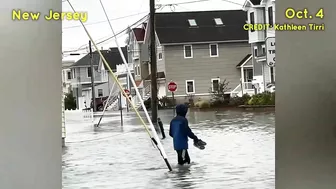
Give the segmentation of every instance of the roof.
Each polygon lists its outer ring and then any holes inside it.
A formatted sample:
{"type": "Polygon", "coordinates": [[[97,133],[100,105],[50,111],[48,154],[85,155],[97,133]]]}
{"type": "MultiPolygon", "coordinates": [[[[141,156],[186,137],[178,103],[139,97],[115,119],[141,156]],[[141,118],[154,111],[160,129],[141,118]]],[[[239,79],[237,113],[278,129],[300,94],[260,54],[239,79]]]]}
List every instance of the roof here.
{"type": "MultiPolygon", "coordinates": [[[[117,47],[113,47],[115,48],[111,48],[108,50],[100,50],[100,51],[103,55],[105,59],[113,71],[114,69],[115,71],[117,63],[118,64],[122,64],[123,62],[123,61],[117,47]]],[[[91,55],[87,54],[71,66],[74,67],[86,67],[90,66],[90,56],[91,55]]],[[[91,54],[93,54],[92,59],[94,67],[99,65],[100,57],[100,56],[98,52],[99,51],[96,51],[91,54]]],[[[125,47],[121,47],[127,62],[127,48],[125,47]]]]}
{"type": "Polygon", "coordinates": [[[132,29],[134,34],[137,41],[144,41],[145,31],[143,28],[134,28],[132,29]]]}
{"type": "Polygon", "coordinates": [[[247,54],[236,66],[236,68],[239,68],[243,65],[248,61],[249,61],[249,60],[252,56],[252,54],[247,54]]]}
{"type": "MultiPolygon", "coordinates": [[[[163,72],[157,72],[157,79],[160,79],[165,78],[165,73],[163,72]]],[[[151,74],[149,74],[146,78],[145,80],[151,80],[151,74]]]]}
{"type": "Polygon", "coordinates": [[[244,10],[224,10],[222,11],[206,11],[182,12],[156,13],[156,30],[160,43],[164,44],[175,43],[201,42],[222,41],[244,40],[248,40],[248,31],[243,29],[243,25],[246,24],[247,14],[244,10]],[[223,25],[216,25],[214,18],[219,18],[223,21],[223,25]],[[191,19],[195,19],[197,26],[190,26],[188,20],[191,19]]]}
{"type": "Polygon", "coordinates": [[[260,5],[261,1],[262,0],[248,0],[254,5],[260,5]]]}

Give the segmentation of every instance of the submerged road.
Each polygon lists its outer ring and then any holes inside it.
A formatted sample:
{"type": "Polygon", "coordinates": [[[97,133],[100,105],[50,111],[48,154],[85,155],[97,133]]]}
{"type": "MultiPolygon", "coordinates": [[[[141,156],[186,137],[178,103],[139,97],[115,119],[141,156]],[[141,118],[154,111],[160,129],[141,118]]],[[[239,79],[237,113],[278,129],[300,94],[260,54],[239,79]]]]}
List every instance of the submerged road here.
{"type": "Polygon", "coordinates": [[[120,116],[111,116],[104,118],[104,122],[99,129],[94,129],[90,126],[79,124],[72,124],[67,126],[67,146],[64,150],[63,157],[63,189],[69,189],[227,189],[275,189],[275,127],[274,112],[248,112],[231,110],[218,112],[211,111],[205,112],[188,112],[188,117],[190,126],[196,135],[207,143],[206,150],[200,150],[194,147],[190,139],[189,144],[189,152],[193,164],[188,168],[177,168],[177,157],[172,145],[172,139],[168,134],[169,122],[173,115],[171,110],[164,110],[159,112],[159,116],[163,121],[167,137],[162,143],[164,147],[174,171],[169,172],[157,149],[155,149],[137,117],[133,114],[125,114],[123,127],[120,126],[120,116]]]}

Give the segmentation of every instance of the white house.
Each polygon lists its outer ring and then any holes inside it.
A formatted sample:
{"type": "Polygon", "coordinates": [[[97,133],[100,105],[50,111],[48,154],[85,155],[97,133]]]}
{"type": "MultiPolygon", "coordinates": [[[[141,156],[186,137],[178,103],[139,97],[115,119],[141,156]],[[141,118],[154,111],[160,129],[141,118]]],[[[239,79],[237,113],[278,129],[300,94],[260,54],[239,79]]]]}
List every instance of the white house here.
{"type": "Polygon", "coordinates": [[[267,48],[270,48],[269,44],[270,40],[275,49],[275,32],[274,28],[275,20],[275,0],[246,0],[244,4],[243,8],[247,13],[247,24],[253,25],[258,24],[269,24],[269,27],[266,27],[265,30],[258,30],[250,29],[248,33],[249,33],[249,42],[251,45],[251,50],[253,66],[253,80],[252,82],[257,94],[265,91],[271,91],[271,92],[275,90],[275,65],[269,65],[270,60],[267,60],[268,53],[271,51],[267,48]]]}
{"type": "Polygon", "coordinates": [[[74,65],[75,61],[71,61],[67,60],[69,61],[62,61],[62,87],[63,95],[65,95],[65,94],[70,92],[71,90],[71,80],[72,78],[71,67],[73,63],[74,65]]]}
{"type": "MultiPolygon", "coordinates": [[[[92,97],[91,82],[91,77],[93,77],[95,88],[95,98],[100,98],[104,99],[108,97],[111,91],[112,86],[115,82],[108,69],[105,66],[98,52],[96,51],[92,53],[92,60],[89,54],[86,55],[72,65],[71,68],[72,75],[71,84],[73,91],[77,100],[78,109],[82,109],[90,106],[92,97]],[[90,64],[91,60],[94,68],[94,72],[92,73],[90,64]]],[[[116,65],[123,63],[118,48],[115,47],[100,51],[114,73],[116,70],[116,65]]],[[[122,50],[127,60],[127,54],[126,47],[122,47],[122,50]]],[[[101,103],[96,109],[100,110],[104,107],[101,103]]],[[[120,90],[116,87],[113,87],[115,91],[120,90]]]]}

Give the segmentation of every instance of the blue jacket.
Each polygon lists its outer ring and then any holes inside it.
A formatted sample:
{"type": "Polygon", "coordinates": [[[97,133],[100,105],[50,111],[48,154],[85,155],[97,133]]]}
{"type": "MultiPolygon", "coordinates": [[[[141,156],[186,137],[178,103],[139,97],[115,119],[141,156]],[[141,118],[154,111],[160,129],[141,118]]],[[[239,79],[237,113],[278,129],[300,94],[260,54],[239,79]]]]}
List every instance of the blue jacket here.
{"type": "Polygon", "coordinates": [[[185,104],[181,104],[176,106],[176,112],[177,116],[171,120],[170,125],[169,135],[174,138],[173,139],[174,147],[175,150],[179,150],[188,149],[188,137],[192,138],[192,139],[196,140],[199,139],[195,135],[191,130],[188,124],[188,120],[185,117],[188,111],[188,106],[184,105],[185,104]]]}

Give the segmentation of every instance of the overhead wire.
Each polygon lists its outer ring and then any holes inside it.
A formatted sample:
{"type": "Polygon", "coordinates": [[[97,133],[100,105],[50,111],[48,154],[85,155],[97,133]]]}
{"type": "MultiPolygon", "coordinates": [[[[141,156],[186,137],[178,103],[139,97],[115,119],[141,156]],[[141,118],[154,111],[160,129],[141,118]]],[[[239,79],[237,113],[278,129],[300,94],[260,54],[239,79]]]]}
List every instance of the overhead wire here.
{"type": "MultiPolygon", "coordinates": [[[[110,73],[115,81],[121,92],[124,96],[128,96],[122,86],[118,79],[104,57],[101,52],[97,46],[97,45],[93,40],[90,34],[85,26],[81,20],[79,20],[93,45],[99,54],[103,62],[110,72],[110,73]]],[[[128,98],[126,98],[126,99],[132,107],[133,108],[145,129],[147,133],[155,144],[157,147],[158,143],[155,139],[150,132],[148,127],[146,125],[139,112],[136,108],[133,102],[128,98]]],[[[74,12],[76,12],[74,8],[69,0],[67,0],[69,4],[73,11],[74,12]]],[[[169,165],[169,169],[170,171],[172,170],[169,164],[169,163],[167,164],[167,161],[165,157],[164,159],[167,165],[168,165],[169,165]]],[[[160,149],[159,149],[160,152],[162,156],[162,153],[160,149]]]]}
{"type": "MultiPolygon", "coordinates": [[[[123,60],[123,62],[128,73],[131,81],[135,89],[135,91],[145,112],[145,114],[148,120],[148,121],[153,133],[155,134],[151,135],[150,135],[149,131],[148,133],[153,142],[156,146],[167,166],[170,172],[172,169],[168,161],[168,159],[162,145],[159,140],[160,140],[155,131],[155,129],[151,119],[150,118],[143,101],[141,96],[137,88],[137,86],[132,75],[128,66],[128,64],[122,50],[118,43],[117,39],[115,37],[115,41],[118,48],[120,54],[123,60]]],[[[146,124],[132,102],[129,98],[126,98],[129,103],[130,103],[144,127],[148,132],[149,130],[146,124]]],[[[107,20],[109,20],[109,18],[102,2],[102,0],[99,0],[107,20]]],[[[108,21],[111,30],[114,36],[115,33],[114,30],[110,21],[108,21]]],[[[122,90],[122,87],[120,86],[120,90],[122,90]]],[[[120,83],[116,83],[120,85],[120,83]]],[[[124,90],[123,93],[125,93],[126,94],[124,90]]]]}
{"type": "MultiPolygon", "coordinates": [[[[124,29],[118,32],[114,35],[113,36],[105,37],[107,39],[101,40],[98,42],[96,42],[97,45],[101,44],[110,40],[117,36],[118,36],[129,30],[129,28],[133,27],[137,27],[143,24],[144,20],[146,20],[148,17],[148,13],[147,15],[138,20],[131,25],[124,29]]],[[[69,53],[76,52],[87,49],[88,47],[88,45],[86,44],[81,45],[79,48],[72,50],[66,50],[62,52],[64,53],[69,53]]]]}
{"type": "MultiPolygon", "coordinates": [[[[145,12],[141,12],[134,14],[128,15],[120,17],[113,18],[109,20],[110,21],[120,20],[122,19],[131,17],[136,16],[147,13],[148,15],[148,11],[143,11],[145,12]]],[[[96,24],[100,24],[108,22],[109,21],[104,20],[105,21],[99,21],[91,23],[84,24],[87,26],[96,25],[96,24]]],[[[81,25],[76,25],[72,26],[64,27],[61,29],[65,30],[70,29],[81,27],[82,27],[81,25]]]]}

